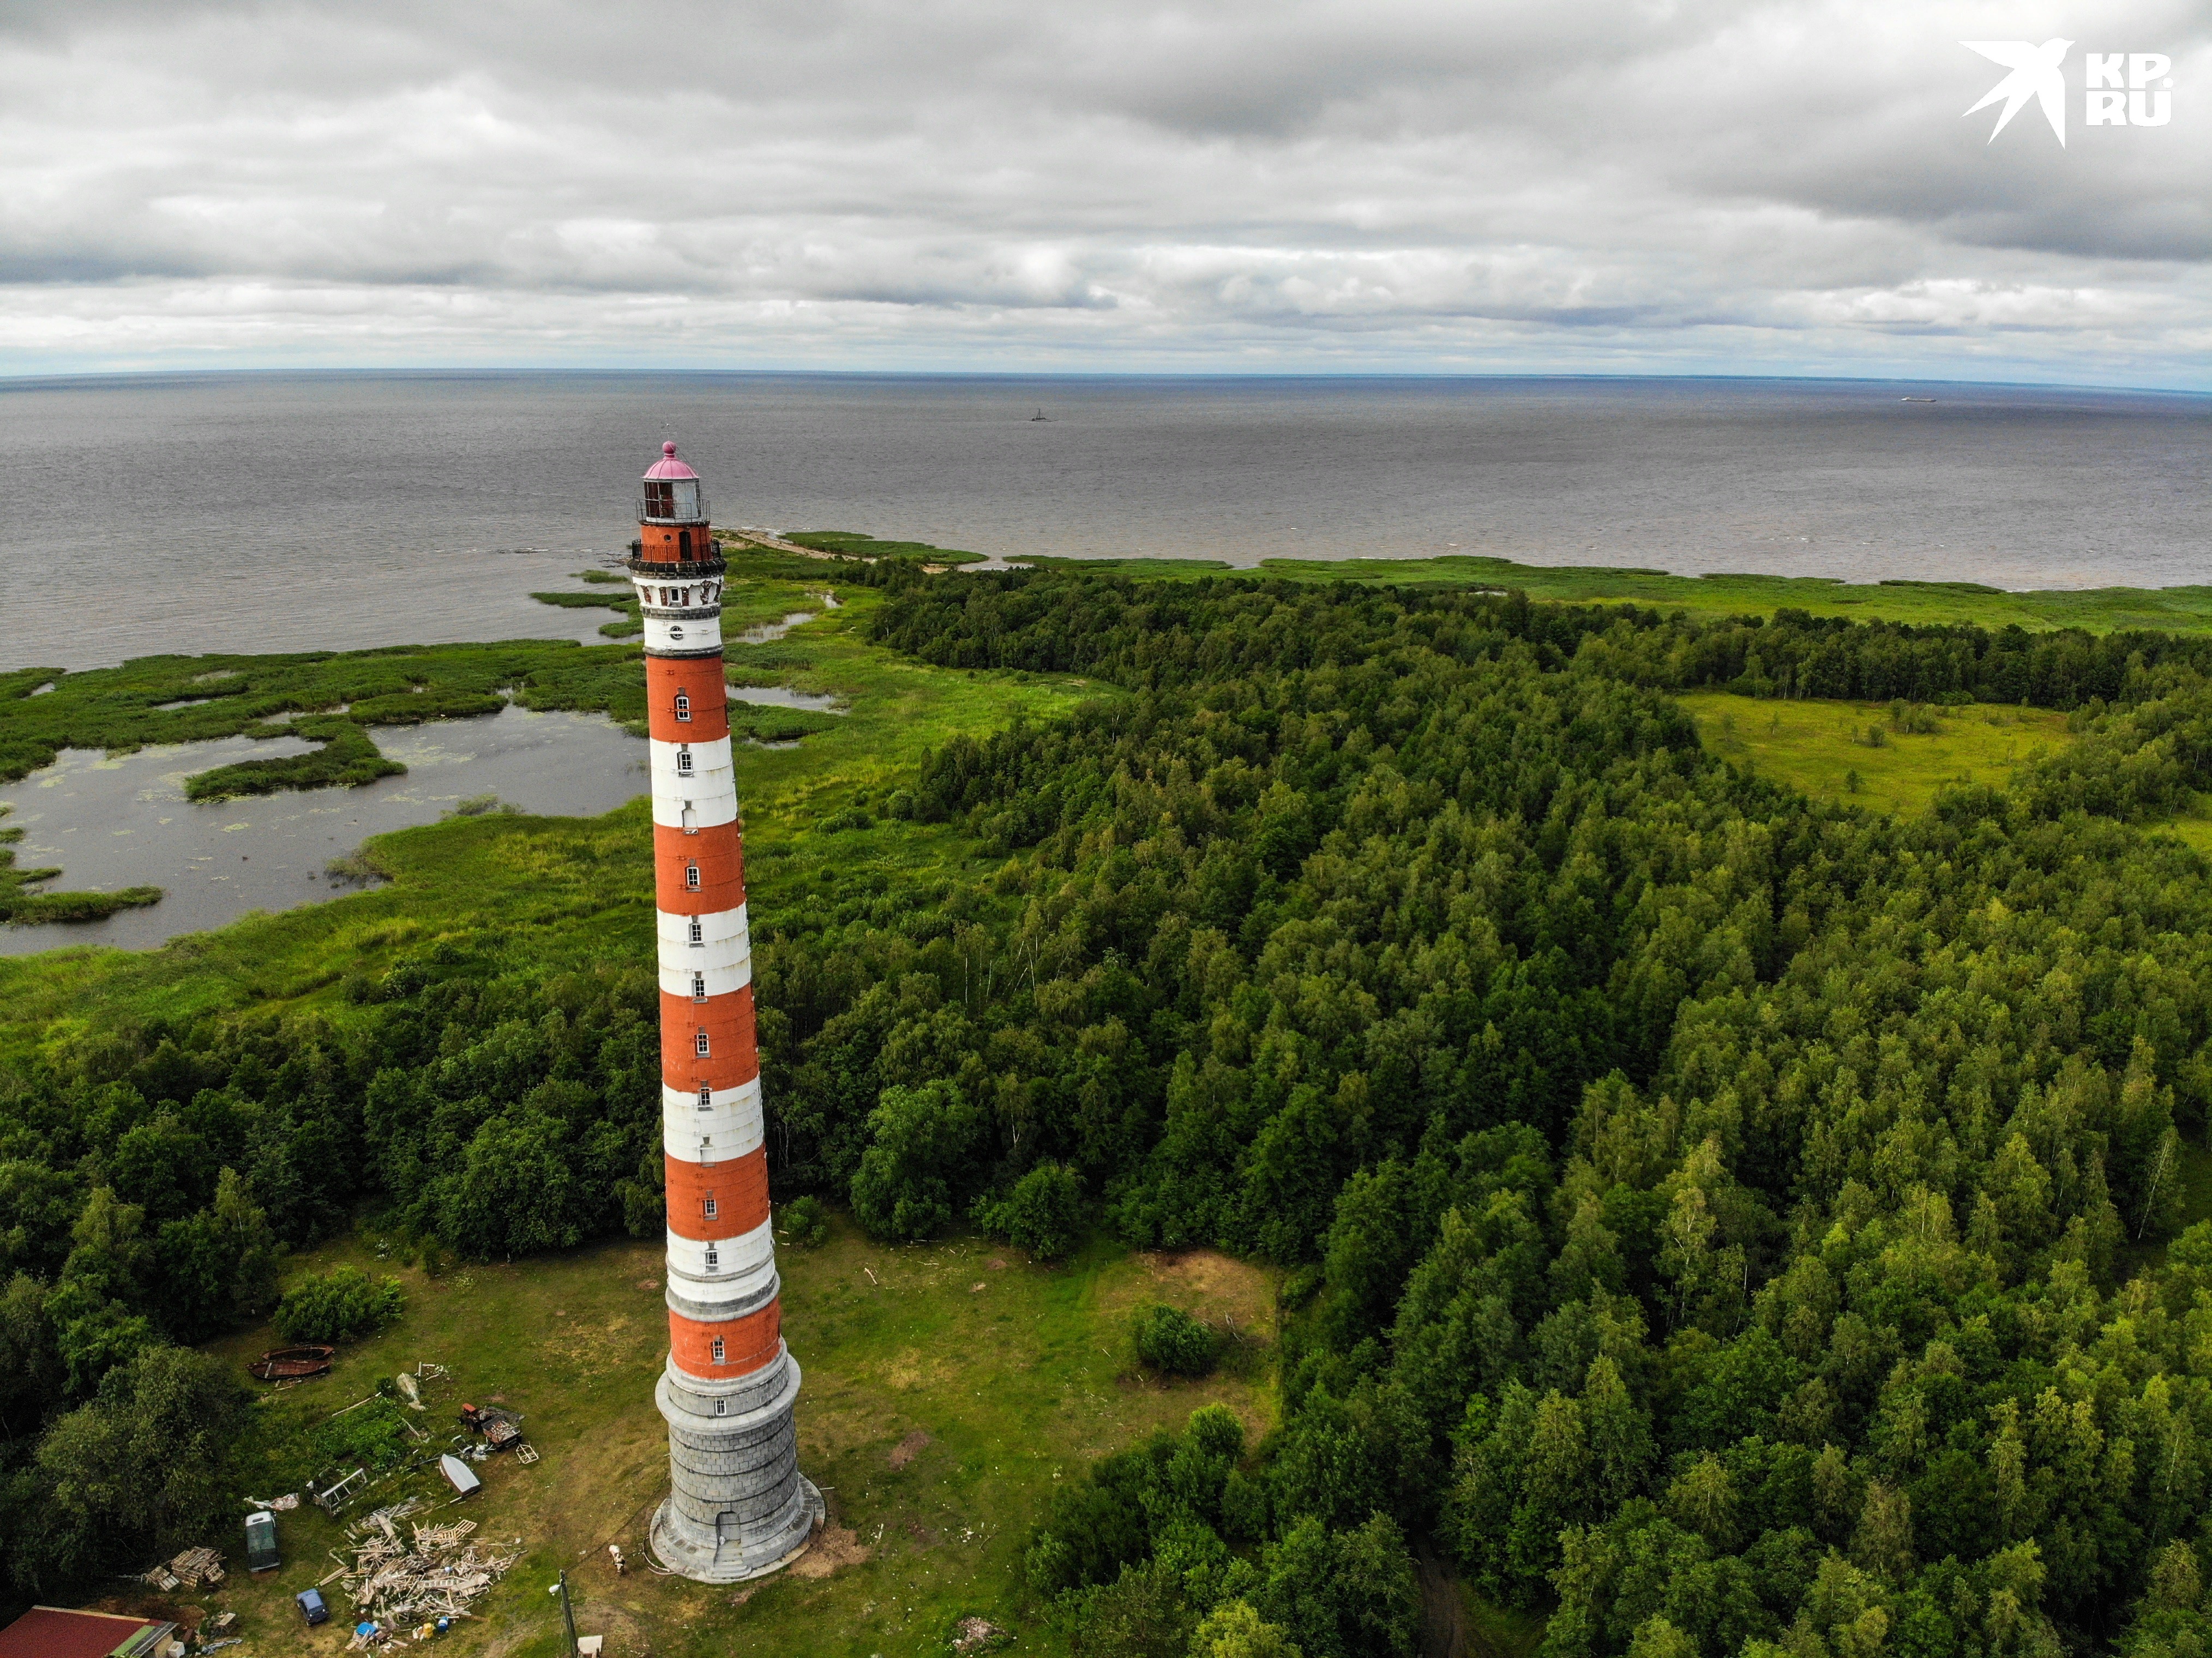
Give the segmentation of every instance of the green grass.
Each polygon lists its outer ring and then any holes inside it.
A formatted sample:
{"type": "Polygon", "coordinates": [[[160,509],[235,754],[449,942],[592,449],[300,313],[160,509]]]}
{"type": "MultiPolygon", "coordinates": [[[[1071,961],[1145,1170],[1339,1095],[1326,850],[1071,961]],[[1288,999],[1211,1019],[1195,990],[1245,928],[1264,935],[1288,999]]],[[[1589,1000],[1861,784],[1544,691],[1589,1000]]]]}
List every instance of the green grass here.
{"type": "Polygon", "coordinates": [[[1887,704],[1804,700],[1754,700],[1717,691],[1683,694],[1677,699],[1694,717],[1705,747],[1722,756],[1790,783],[1812,796],[1902,814],[1926,810],[1942,787],[1963,780],[2002,786],[2017,767],[2071,744],[2065,714],[2045,710],[1982,705],[1930,709],[1938,728],[1931,734],[1893,729],[1887,704]],[[1872,747],[1866,739],[1878,727],[1883,745],[1872,747]]]}
{"type": "MultiPolygon", "coordinates": [[[[387,775],[404,774],[406,767],[383,756],[365,728],[349,720],[310,719],[292,721],[284,731],[322,745],[309,754],[230,764],[192,775],[185,780],[186,799],[199,801],[334,786],[358,786],[387,775]]],[[[487,695],[470,712],[495,713],[503,703],[501,698],[487,695]]]]}
{"type": "MultiPolygon", "coordinates": [[[[1018,1632],[1024,1651],[1058,1649],[1019,1582],[1019,1553],[1055,1482],[1079,1477],[1091,1460],[1218,1400],[1239,1410],[1255,1439],[1275,1419],[1263,1358],[1274,1333],[1273,1274],[1204,1251],[1176,1257],[1133,1254],[1100,1242],[1058,1269],[970,1236],[905,1248],[872,1245],[840,1217],[826,1246],[781,1254],[786,1336],[805,1375],[798,1414],[802,1467],[825,1491],[833,1525],[868,1557],[821,1577],[787,1574],[742,1592],[656,1576],[644,1568],[647,1521],[666,1489],[665,1431],[652,1398],[666,1345],[659,1242],[619,1242],[516,1264],[458,1265],[437,1278],[377,1256],[365,1236],[295,1264],[301,1272],[347,1261],[404,1279],[409,1307],[395,1327],[343,1351],[332,1377],[267,1396],[250,1455],[264,1485],[299,1478],[337,1408],[372,1394],[379,1381],[426,1357],[453,1368],[413,1418],[439,1442],[453,1431],[459,1402],[501,1397],[543,1458],[532,1467],[503,1455],[479,1466],[486,1490],[464,1508],[440,1509],[432,1518],[476,1518],[484,1540],[523,1539],[527,1557],[441,1650],[550,1655],[559,1651],[557,1605],[544,1591],[560,1568],[568,1569],[580,1631],[608,1633],[610,1652],[679,1657],[738,1649],[855,1658],[938,1651],[952,1621],[975,1612],[1018,1632]],[[1164,1385],[1135,1367],[1127,1328],[1136,1305],[1161,1298],[1251,1333],[1248,1362],[1200,1382],[1164,1385]],[[612,1540],[633,1564],[617,1578],[605,1546],[612,1540]],[[919,1449],[892,1466],[902,1442],[919,1449]]],[[[338,1650],[342,1618],[311,1636],[299,1625],[290,1597],[330,1572],[341,1526],[307,1506],[279,1517],[284,1567],[262,1580],[238,1572],[204,1603],[234,1609],[254,1649],[338,1650]]],[[[418,1491],[444,1498],[433,1467],[393,1471],[341,1521],[418,1491]]],[[[276,1340],[264,1328],[238,1333],[212,1349],[241,1363],[276,1340]]],[[[407,1448],[364,1406],[357,1438],[407,1448]]]]}
{"type": "MultiPolygon", "coordinates": [[[[625,592],[552,591],[531,592],[530,597],[538,603],[562,608],[605,608],[617,610],[634,610],[636,605],[634,592],[625,592]]],[[[588,580],[592,573],[580,573],[578,579],[588,580]]]]}
{"type": "Polygon", "coordinates": [[[1540,1614],[1496,1605],[1461,1586],[1464,1611],[1468,1658],[1533,1658],[1546,1637],[1547,1619],[1540,1614]]]}
{"type": "MultiPolygon", "coordinates": [[[[1750,699],[1719,690],[1678,694],[1677,699],[1696,720],[1703,744],[1712,752],[1823,799],[1900,814],[1924,811],[1944,786],[1960,781],[2006,786],[2020,767],[2074,742],[2064,713],[2002,705],[1975,704],[1926,708],[1937,727],[1931,732],[1899,732],[1890,719],[1890,705],[1835,701],[1750,699]],[[1878,747],[1868,740],[1878,727],[1883,740],[1878,747]]],[[[2200,803],[2199,812],[2155,827],[2202,852],[2212,853],[2212,817],[2200,803]]]]}
{"type": "Polygon", "coordinates": [[[953,566],[985,562],[986,555],[941,548],[927,543],[902,540],[883,540],[863,533],[831,531],[791,531],[781,538],[796,544],[854,558],[912,558],[931,565],[953,566]]]}

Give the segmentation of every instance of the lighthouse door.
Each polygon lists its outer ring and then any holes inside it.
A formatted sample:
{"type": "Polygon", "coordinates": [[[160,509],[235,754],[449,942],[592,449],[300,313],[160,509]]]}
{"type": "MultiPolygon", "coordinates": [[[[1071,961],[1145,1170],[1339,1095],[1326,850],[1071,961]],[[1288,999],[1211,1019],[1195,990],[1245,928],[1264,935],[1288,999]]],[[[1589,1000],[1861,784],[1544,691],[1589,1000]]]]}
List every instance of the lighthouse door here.
{"type": "Polygon", "coordinates": [[[718,1556],[726,1546],[737,1547],[742,1564],[742,1536],[737,1516],[729,1511],[722,1511],[716,1515],[716,1552],[718,1556]]]}

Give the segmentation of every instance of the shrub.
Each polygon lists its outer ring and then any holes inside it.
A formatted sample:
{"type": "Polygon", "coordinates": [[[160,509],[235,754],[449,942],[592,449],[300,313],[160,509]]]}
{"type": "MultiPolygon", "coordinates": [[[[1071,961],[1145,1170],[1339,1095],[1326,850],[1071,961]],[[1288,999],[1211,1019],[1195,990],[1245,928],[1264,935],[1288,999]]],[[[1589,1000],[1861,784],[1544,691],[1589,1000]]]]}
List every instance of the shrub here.
{"type": "Polygon", "coordinates": [[[284,1341],[334,1343],[352,1341],[374,1333],[395,1319],[404,1309],[404,1293],[396,1277],[375,1282],[357,1267],[342,1265],[325,1274],[302,1279],[283,1294],[273,1318],[276,1333],[284,1341]]]}
{"type": "Polygon", "coordinates": [[[986,1199],[978,1204],[975,1218],[982,1229],[1045,1261],[1067,1255],[1079,1241],[1083,1216],[1080,1181],[1073,1169],[1059,1163],[1043,1163],[1020,1177],[1006,1199],[986,1199]]]}
{"type": "Polygon", "coordinates": [[[784,1206],[782,1216],[785,1241],[798,1248],[811,1249],[828,1241],[830,1231],[827,1211],[817,1198],[805,1195],[793,1199],[784,1206]]]}
{"type": "Polygon", "coordinates": [[[1139,1310],[1133,1326],[1138,1357],[1146,1365],[1164,1374],[1200,1377],[1212,1370],[1218,1356],[1218,1341],[1213,1331],[1181,1309],[1162,1303],[1152,1303],[1139,1310]]]}
{"type": "Polygon", "coordinates": [[[849,1188],[854,1215],[872,1236],[914,1242],[933,1234],[953,1218],[955,1187],[974,1166],[986,1127],[981,1112],[950,1082],[938,1081],[920,1087],[896,1086],[884,1090],[868,1121],[872,1141],[863,1155],[849,1188]]]}

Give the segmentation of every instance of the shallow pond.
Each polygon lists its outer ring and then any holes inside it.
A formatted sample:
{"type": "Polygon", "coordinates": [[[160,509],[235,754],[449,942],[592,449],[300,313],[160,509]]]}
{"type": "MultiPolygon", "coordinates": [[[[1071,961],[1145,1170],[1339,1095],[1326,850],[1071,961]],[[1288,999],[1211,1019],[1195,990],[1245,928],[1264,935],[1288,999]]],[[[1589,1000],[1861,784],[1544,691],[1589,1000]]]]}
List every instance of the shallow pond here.
{"type": "Polygon", "coordinates": [[[356,789],[335,788],[201,804],[185,799],[186,776],[244,758],[280,758],[313,747],[295,738],[246,738],[151,748],[111,761],[98,750],[65,750],[53,765],[0,789],[0,803],[14,807],[0,824],[27,830],[15,849],[18,867],[62,867],[46,890],[106,890],[153,884],[167,890],[161,902],[95,922],[0,927],[0,954],[16,955],[82,943],[141,948],[226,923],[252,909],[280,910],[339,895],[325,866],[375,834],[437,820],[465,799],[490,793],[531,813],[598,816],[650,789],[646,745],[601,715],[532,712],[512,705],[487,718],[374,729],[380,749],[410,771],[356,789]]]}
{"type": "Polygon", "coordinates": [[[729,686],[726,689],[728,700],[755,705],[799,709],[838,715],[848,714],[850,708],[834,695],[809,693],[786,687],[729,686]]]}

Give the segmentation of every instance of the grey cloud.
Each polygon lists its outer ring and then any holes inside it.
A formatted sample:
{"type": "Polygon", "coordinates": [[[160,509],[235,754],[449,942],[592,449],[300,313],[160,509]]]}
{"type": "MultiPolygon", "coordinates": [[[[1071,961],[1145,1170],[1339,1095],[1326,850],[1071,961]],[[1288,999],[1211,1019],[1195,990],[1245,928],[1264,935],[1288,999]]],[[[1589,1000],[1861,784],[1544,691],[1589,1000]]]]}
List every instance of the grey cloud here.
{"type": "Polygon", "coordinates": [[[2018,7],[1928,0],[1842,8],[1817,0],[1702,0],[1575,8],[1539,0],[1046,4],[1014,0],[587,6],[577,3],[207,5],[19,0],[0,22],[0,370],[227,354],[338,361],[616,360],[669,349],[706,361],[957,364],[981,351],[1031,362],[1545,366],[1898,366],[1899,349],[2019,372],[2188,379],[2205,343],[2212,245],[2212,19],[2168,0],[2018,7]],[[1958,39],[2063,32],[2096,48],[2166,50],[2177,60],[2174,124],[2158,131],[2080,130],[2062,153],[2030,112],[1991,146],[1984,116],[1959,116],[1995,77],[1958,39]]]}

